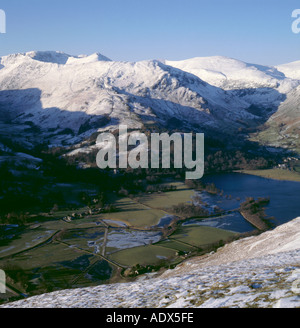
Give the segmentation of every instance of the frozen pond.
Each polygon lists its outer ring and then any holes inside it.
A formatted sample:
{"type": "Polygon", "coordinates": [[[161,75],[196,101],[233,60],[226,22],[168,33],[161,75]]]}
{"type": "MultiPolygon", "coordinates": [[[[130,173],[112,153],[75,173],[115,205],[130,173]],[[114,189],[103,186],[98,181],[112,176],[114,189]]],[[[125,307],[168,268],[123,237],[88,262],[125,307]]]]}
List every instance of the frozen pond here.
{"type": "Polygon", "coordinates": [[[162,238],[162,233],[153,231],[137,231],[133,230],[129,231],[124,230],[112,232],[108,234],[107,247],[114,248],[119,250],[123,249],[130,248],[147,245],[158,242],[162,238]]]}
{"type": "MultiPolygon", "coordinates": [[[[115,229],[107,233],[106,240],[106,253],[109,254],[116,251],[124,249],[130,248],[147,245],[160,241],[162,234],[161,232],[153,231],[143,231],[123,229],[115,229]]],[[[93,237],[96,237],[92,240],[86,238],[88,247],[93,248],[93,253],[100,253],[102,247],[105,240],[105,236],[103,232],[97,237],[94,233],[93,237]]],[[[90,235],[85,237],[92,237],[90,235]]]]}
{"type": "Polygon", "coordinates": [[[167,215],[163,217],[162,217],[159,222],[155,227],[162,228],[166,226],[170,225],[171,222],[177,218],[176,216],[172,215],[167,215]]]}

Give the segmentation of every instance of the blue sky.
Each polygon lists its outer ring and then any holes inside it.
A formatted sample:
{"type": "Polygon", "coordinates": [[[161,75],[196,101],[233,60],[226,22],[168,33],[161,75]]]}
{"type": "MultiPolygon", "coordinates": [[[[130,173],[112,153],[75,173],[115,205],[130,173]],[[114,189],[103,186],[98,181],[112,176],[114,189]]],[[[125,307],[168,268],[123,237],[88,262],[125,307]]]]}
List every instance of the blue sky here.
{"type": "Polygon", "coordinates": [[[7,17],[7,34],[0,34],[0,55],[35,50],[58,50],[75,55],[99,52],[115,60],[134,61],[148,59],[161,59],[178,60],[201,56],[223,55],[254,63],[275,65],[300,59],[300,34],[293,34],[291,30],[292,19],[291,14],[294,9],[300,8],[300,1],[296,0],[159,0],[50,0],[1,0],[0,9],[5,10],[7,17]]]}

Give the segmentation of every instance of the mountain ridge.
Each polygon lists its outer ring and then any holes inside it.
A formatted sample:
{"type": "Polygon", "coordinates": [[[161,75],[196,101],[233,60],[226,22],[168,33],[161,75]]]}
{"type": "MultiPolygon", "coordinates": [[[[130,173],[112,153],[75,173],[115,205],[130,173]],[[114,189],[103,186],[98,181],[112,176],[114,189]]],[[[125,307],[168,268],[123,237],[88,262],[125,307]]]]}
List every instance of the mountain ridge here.
{"type": "MultiPolygon", "coordinates": [[[[65,143],[72,145],[95,132],[105,130],[115,130],[121,122],[133,129],[139,129],[149,122],[154,122],[168,128],[170,120],[176,119],[179,124],[176,128],[203,132],[216,131],[234,136],[239,130],[258,129],[272,118],[279,108],[293,111],[290,106],[286,109],[284,105],[289,96],[298,91],[300,80],[287,77],[275,67],[247,63],[234,59],[220,56],[212,57],[199,57],[183,61],[163,61],[153,60],[134,62],[113,61],[98,53],[90,55],[72,56],[62,52],[46,51],[34,51],[25,53],[0,57],[0,117],[5,116],[14,124],[22,124],[29,122],[46,131],[51,130],[51,141],[47,133],[41,135],[49,145],[63,145],[57,135],[62,135],[66,129],[72,130],[75,135],[65,134],[65,143]]],[[[286,143],[271,138],[271,140],[258,136],[257,140],[266,145],[277,145],[286,147],[286,143]]],[[[300,135],[298,129],[294,135],[300,135]]],[[[293,147],[297,148],[298,140],[293,147]]],[[[288,121],[285,129],[289,129],[288,121]]]]}

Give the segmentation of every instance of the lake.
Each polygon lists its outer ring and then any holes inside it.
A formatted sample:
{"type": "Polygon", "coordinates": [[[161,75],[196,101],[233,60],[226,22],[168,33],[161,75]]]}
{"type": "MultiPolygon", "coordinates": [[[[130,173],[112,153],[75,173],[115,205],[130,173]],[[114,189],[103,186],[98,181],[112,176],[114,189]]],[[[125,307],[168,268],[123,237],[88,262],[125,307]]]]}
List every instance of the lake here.
{"type": "MultiPolygon", "coordinates": [[[[300,216],[300,182],[283,181],[267,179],[261,177],[237,173],[229,173],[225,174],[205,175],[202,180],[206,183],[214,183],[217,188],[224,191],[224,196],[203,194],[203,200],[210,205],[214,204],[225,210],[237,208],[239,203],[243,202],[248,197],[270,197],[270,202],[266,207],[266,215],[276,217],[274,222],[276,227],[300,216]]],[[[205,220],[204,222],[198,222],[198,224],[208,225],[239,232],[245,232],[253,230],[253,227],[249,224],[238,214],[226,216],[222,218],[205,220]]]]}

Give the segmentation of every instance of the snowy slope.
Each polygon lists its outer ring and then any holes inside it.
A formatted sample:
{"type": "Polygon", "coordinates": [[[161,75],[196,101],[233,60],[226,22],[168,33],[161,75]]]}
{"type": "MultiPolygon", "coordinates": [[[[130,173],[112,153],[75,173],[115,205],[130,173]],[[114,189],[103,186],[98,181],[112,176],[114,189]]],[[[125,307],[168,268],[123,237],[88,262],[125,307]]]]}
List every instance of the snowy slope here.
{"type": "Polygon", "coordinates": [[[155,119],[163,122],[173,117],[197,124],[218,127],[230,122],[234,128],[240,125],[235,121],[255,119],[253,115],[245,111],[249,104],[229,96],[221,89],[208,85],[198,78],[187,73],[170,67],[156,61],[146,61],[134,63],[122,62],[111,62],[101,55],[97,54],[85,57],[72,57],[66,54],[49,52],[33,52],[2,57],[1,62],[2,68],[0,72],[0,106],[7,109],[11,118],[16,117],[18,122],[28,120],[44,128],[60,128],[63,121],[63,128],[70,128],[77,134],[82,125],[88,121],[97,125],[97,119],[106,115],[116,123],[125,123],[133,127],[140,127],[142,120],[155,119]]]}
{"type": "Polygon", "coordinates": [[[251,112],[255,114],[263,112],[263,108],[270,108],[265,113],[264,130],[252,139],[266,145],[291,149],[299,152],[300,146],[300,132],[299,128],[300,116],[299,106],[300,92],[300,61],[298,61],[274,67],[246,63],[241,61],[225,57],[217,56],[215,57],[202,57],[179,61],[166,61],[166,64],[191,73],[212,85],[219,87],[227,91],[230,95],[252,104],[257,107],[251,112]]]}
{"type": "Polygon", "coordinates": [[[294,79],[300,79],[300,61],[294,61],[296,62],[286,63],[288,64],[278,65],[276,68],[277,70],[285,74],[286,77],[294,79]]]}
{"type": "MultiPolygon", "coordinates": [[[[229,122],[237,126],[236,120],[252,120],[254,116],[245,110],[252,104],[251,99],[242,99],[226,92],[216,83],[207,84],[197,76],[190,74],[181,69],[177,69],[157,61],[146,61],[134,63],[124,62],[113,62],[98,53],[90,56],[73,57],[59,52],[29,52],[31,53],[11,55],[1,58],[0,83],[0,107],[8,107],[11,117],[18,116],[18,121],[29,119],[36,124],[49,128],[56,128],[63,121],[65,126],[77,132],[84,121],[105,115],[136,124],[143,117],[157,118],[161,120],[174,117],[195,123],[218,127],[222,121],[229,122]]],[[[270,86],[275,87],[278,81],[269,74],[270,86]]],[[[228,58],[226,74],[228,75],[232,63],[228,58]]],[[[277,91],[272,89],[274,93],[272,101],[278,101],[277,91]]],[[[257,79],[266,75],[259,71],[257,79]]],[[[243,89],[243,80],[238,87],[243,89]]],[[[218,65],[226,65],[222,61],[218,65]]]]}
{"type": "Polygon", "coordinates": [[[220,56],[215,56],[213,57],[199,57],[181,61],[165,61],[166,64],[194,74],[203,80],[211,84],[228,90],[242,88],[256,88],[263,87],[276,88],[283,84],[293,87],[293,81],[289,80],[290,76],[286,76],[280,68],[284,66],[275,67],[252,64],[231,58],[220,56]]]}
{"type": "Polygon", "coordinates": [[[257,126],[267,121],[300,85],[299,75],[285,74],[288,66],[290,71],[296,70],[300,72],[297,65],[273,67],[245,63],[241,61],[221,56],[197,58],[181,61],[159,61],[153,60],[137,62],[115,62],[98,53],[87,56],[72,56],[61,52],[47,51],[34,51],[26,53],[9,55],[0,58],[0,120],[7,119],[12,123],[23,124],[28,121],[42,128],[47,143],[48,133],[52,138],[50,144],[59,145],[68,138],[69,144],[75,144],[97,131],[116,129],[120,123],[127,124],[129,128],[139,129],[147,122],[156,122],[167,127],[176,120],[176,128],[192,130],[234,133],[241,128],[257,126]]]}
{"type": "MultiPolygon", "coordinates": [[[[258,236],[246,238],[231,243],[218,250],[219,251],[205,258],[196,258],[186,262],[182,265],[173,270],[170,274],[174,275],[184,273],[186,269],[189,270],[191,266],[204,267],[208,266],[224,264],[248,259],[264,257],[265,255],[275,254],[292,251],[300,249],[300,217],[294,220],[280,226],[273,230],[264,233],[258,236]]],[[[168,276],[168,272],[163,275],[168,276]]]]}
{"type": "Polygon", "coordinates": [[[84,308],[99,307],[103,308],[126,307],[134,308],[143,307],[177,307],[210,307],[300,307],[299,285],[300,277],[300,217],[262,235],[241,240],[228,245],[216,253],[200,259],[192,259],[184,263],[176,269],[168,271],[158,278],[142,277],[136,282],[130,283],[109,285],[65,291],[60,291],[35,297],[2,306],[5,307],[63,307],[84,308]]]}
{"type": "Polygon", "coordinates": [[[246,63],[242,61],[222,56],[216,56],[212,57],[199,57],[181,61],[166,61],[166,64],[191,73],[210,84],[229,91],[233,94],[238,96],[249,102],[257,105],[272,106],[280,104],[283,99],[282,95],[285,95],[299,84],[298,78],[291,78],[275,67],[246,63]],[[249,89],[246,93],[244,89],[249,89]],[[250,92],[251,88],[253,92],[250,92]]]}
{"type": "Polygon", "coordinates": [[[66,64],[70,64],[76,62],[82,63],[96,61],[111,61],[110,59],[98,53],[93,54],[89,56],[85,55],[76,56],[72,56],[62,52],[58,51],[31,51],[31,52],[15,54],[7,56],[1,58],[2,65],[6,66],[10,64],[10,65],[17,64],[18,60],[22,61],[27,59],[25,58],[30,58],[34,60],[46,63],[50,63],[62,65],[66,64]]]}

